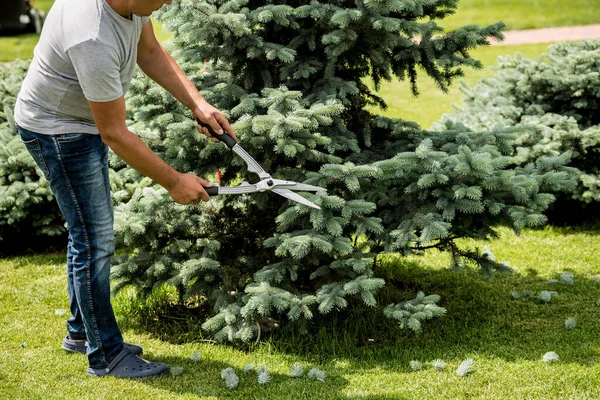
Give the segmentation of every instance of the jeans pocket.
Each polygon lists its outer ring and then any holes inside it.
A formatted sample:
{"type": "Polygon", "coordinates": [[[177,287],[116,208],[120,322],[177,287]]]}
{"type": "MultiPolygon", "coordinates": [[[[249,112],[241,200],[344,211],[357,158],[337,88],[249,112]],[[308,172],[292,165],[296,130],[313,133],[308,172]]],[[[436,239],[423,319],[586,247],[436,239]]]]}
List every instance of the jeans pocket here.
{"type": "Polygon", "coordinates": [[[90,134],[86,133],[64,133],[66,134],[62,134],[56,135],[56,139],[58,143],[68,143],[73,142],[89,137],[90,134]]]}
{"type": "Polygon", "coordinates": [[[46,179],[49,179],[49,170],[45,161],[40,144],[39,140],[36,138],[34,138],[29,140],[25,140],[21,139],[23,143],[32,157],[39,168],[40,168],[46,179]]]}

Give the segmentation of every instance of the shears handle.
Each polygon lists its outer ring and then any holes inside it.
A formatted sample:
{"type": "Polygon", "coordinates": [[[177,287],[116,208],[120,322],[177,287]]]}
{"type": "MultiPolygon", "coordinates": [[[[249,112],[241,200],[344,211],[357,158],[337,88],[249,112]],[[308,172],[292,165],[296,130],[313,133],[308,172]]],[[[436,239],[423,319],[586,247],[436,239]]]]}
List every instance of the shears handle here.
{"type": "Polygon", "coordinates": [[[215,196],[219,194],[218,189],[220,188],[217,186],[213,186],[211,187],[205,187],[204,189],[207,194],[212,197],[213,196],[215,196]]]}
{"type": "Polygon", "coordinates": [[[236,144],[235,138],[234,140],[227,132],[228,131],[223,130],[223,134],[219,134],[215,132],[213,128],[209,125],[201,121],[197,118],[195,118],[195,121],[201,126],[207,128],[207,129],[211,135],[212,136],[223,142],[227,145],[229,149],[232,149],[236,144]]]}

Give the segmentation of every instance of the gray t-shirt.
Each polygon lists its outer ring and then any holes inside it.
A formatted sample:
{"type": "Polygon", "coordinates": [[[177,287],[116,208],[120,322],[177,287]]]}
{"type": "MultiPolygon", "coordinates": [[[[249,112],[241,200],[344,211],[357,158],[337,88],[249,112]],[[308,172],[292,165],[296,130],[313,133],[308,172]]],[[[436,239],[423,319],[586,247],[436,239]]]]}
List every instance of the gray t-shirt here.
{"type": "Polygon", "coordinates": [[[135,70],[138,44],[143,24],[150,18],[134,16],[132,21],[118,14],[103,0],[56,0],[48,14],[40,39],[34,51],[34,57],[17,99],[15,110],[15,121],[21,127],[42,134],[81,133],[98,134],[87,100],[98,102],[107,102],[117,99],[126,93],[135,70]]]}

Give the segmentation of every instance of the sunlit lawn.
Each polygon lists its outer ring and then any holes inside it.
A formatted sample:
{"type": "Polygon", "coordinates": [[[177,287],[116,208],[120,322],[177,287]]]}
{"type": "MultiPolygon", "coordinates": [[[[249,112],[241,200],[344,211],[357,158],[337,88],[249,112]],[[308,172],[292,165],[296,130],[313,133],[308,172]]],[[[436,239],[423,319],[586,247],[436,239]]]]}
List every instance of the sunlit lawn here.
{"type": "Polygon", "coordinates": [[[501,20],[512,30],[541,28],[559,26],[566,26],[596,24],[600,23],[600,18],[597,11],[600,7],[600,0],[460,0],[457,13],[440,23],[447,31],[465,25],[476,24],[482,26],[491,24],[501,20]]]}
{"type": "MultiPolygon", "coordinates": [[[[183,367],[183,374],[135,381],[86,376],[87,361],[83,355],[67,355],[60,347],[68,314],[58,315],[56,311],[68,308],[64,254],[0,259],[0,399],[99,399],[253,399],[296,400],[305,399],[434,400],[475,399],[596,400],[600,398],[600,306],[595,304],[600,298],[600,243],[598,232],[548,228],[540,231],[526,230],[520,237],[502,229],[501,239],[489,244],[498,261],[507,261],[516,269],[513,275],[497,275],[493,280],[470,270],[459,273],[447,270],[448,255],[433,251],[422,258],[389,257],[387,263],[375,272],[413,297],[416,290],[441,294],[440,304],[448,309],[447,316],[425,323],[421,335],[397,329],[394,324],[379,320],[377,326],[370,317],[353,316],[346,323],[340,315],[340,326],[347,324],[348,333],[359,332],[372,340],[360,346],[338,329],[325,328],[315,337],[264,336],[260,344],[246,350],[202,340],[200,320],[179,318],[141,307],[129,291],[119,295],[115,301],[117,314],[126,339],[144,345],[146,358],[183,367]],[[327,374],[324,382],[287,376],[295,363],[309,369],[316,366],[327,374]],[[265,366],[272,376],[271,384],[258,385],[256,373],[244,373],[244,366],[249,363],[265,366]],[[230,390],[226,388],[219,372],[230,365],[240,378],[239,388],[230,390]],[[471,375],[459,378],[454,371],[465,358],[473,358],[475,364],[471,375]],[[543,290],[557,291],[558,296],[548,304],[537,302],[537,294],[543,290]],[[543,355],[551,351],[558,353],[559,361],[553,365],[543,362],[543,355]],[[574,284],[566,285],[559,280],[564,271],[574,272],[574,284]],[[448,364],[445,370],[437,371],[428,363],[440,358],[448,364]],[[513,300],[510,292],[533,291],[534,296],[513,300]],[[427,368],[414,373],[408,364],[417,359],[427,368]],[[573,330],[565,329],[565,319],[575,317],[577,324],[573,330]],[[203,355],[197,363],[189,358],[197,351],[203,355]]],[[[486,244],[463,241],[468,246],[486,244]]]]}

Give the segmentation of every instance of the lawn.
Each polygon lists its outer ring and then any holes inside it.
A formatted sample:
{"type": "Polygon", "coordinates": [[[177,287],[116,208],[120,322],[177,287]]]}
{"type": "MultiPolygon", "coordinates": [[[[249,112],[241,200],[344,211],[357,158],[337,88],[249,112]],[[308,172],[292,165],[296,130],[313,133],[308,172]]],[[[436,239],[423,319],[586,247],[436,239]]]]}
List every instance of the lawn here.
{"type": "Polygon", "coordinates": [[[600,9],[600,0],[530,0],[526,1],[520,0],[460,0],[457,13],[445,19],[441,24],[447,31],[465,25],[476,24],[482,26],[491,24],[501,20],[512,30],[525,29],[531,29],[560,26],[568,26],[594,24],[600,23],[597,12],[590,11],[600,9]]]}
{"type": "MultiPolygon", "coordinates": [[[[438,121],[443,114],[453,112],[454,106],[462,105],[462,94],[459,89],[458,78],[446,93],[442,92],[428,76],[421,70],[417,82],[420,95],[415,98],[412,94],[409,82],[396,80],[383,83],[378,93],[385,101],[388,106],[387,110],[373,109],[372,111],[391,117],[417,122],[424,128],[429,128],[433,122],[438,121]]],[[[484,68],[479,70],[469,69],[464,69],[464,81],[471,85],[475,84],[480,79],[489,78],[497,72],[494,68],[497,64],[498,57],[505,56],[514,56],[517,52],[530,59],[536,59],[545,52],[549,44],[528,44],[512,46],[491,46],[479,48],[472,52],[472,56],[483,63],[484,68]]]]}
{"type": "MultiPolygon", "coordinates": [[[[488,278],[474,271],[453,272],[446,269],[449,257],[435,251],[423,257],[407,259],[393,256],[376,273],[413,294],[418,289],[442,295],[441,305],[448,309],[448,316],[426,323],[421,335],[393,328],[380,335],[367,316],[363,322],[353,321],[350,330],[374,333],[364,346],[353,346],[351,338],[334,328],[326,328],[315,337],[300,339],[279,335],[278,341],[266,336],[259,345],[244,349],[202,341],[183,340],[178,334],[164,334],[166,326],[189,325],[198,330],[199,321],[170,319],[140,306],[130,293],[124,292],[115,299],[117,314],[127,340],[142,344],[147,358],[183,367],[182,375],[132,381],[87,377],[85,356],[65,354],[59,347],[65,332],[65,315],[57,315],[56,310],[68,308],[63,254],[0,259],[0,398],[13,399],[227,399],[500,399],[600,399],[600,343],[598,339],[600,310],[596,303],[600,296],[600,243],[597,231],[548,228],[542,230],[526,230],[520,237],[507,230],[501,230],[501,239],[488,244],[498,260],[510,262],[516,273],[488,278]],[[306,378],[292,379],[286,375],[294,364],[320,368],[328,375],[323,383],[306,378]],[[547,304],[537,302],[534,297],[512,300],[511,291],[557,291],[559,296],[547,304]],[[265,366],[273,377],[270,385],[258,386],[256,374],[242,372],[247,363],[265,366]],[[219,371],[231,365],[240,377],[240,387],[232,390],[226,389],[219,371]],[[455,373],[460,361],[472,357],[475,363],[471,376],[459,377],[455,373]],[[574,274],[574,284],[549,283],[567,270],[574,274]],[[448,363],[446,370],[438,371],[426,364],[438,358],[448,363]],[[548,364],[541,359],[550,350],[560,356],[558,363],[548,364]],[[415,373],[408,367],[411,360],[419,360],[428,367],[415,373]],[[576,329],[567,330],[564,322],[569,316],[577,319],[576,329]],[[149,319],[162,327],[140,328],[140,321],[149,319]],[[189,358],[195,351],[202,354],[202,360],[196,363],[189,358]]],[[[469,246],[485,243],[461,242],[469,246]]]]}

